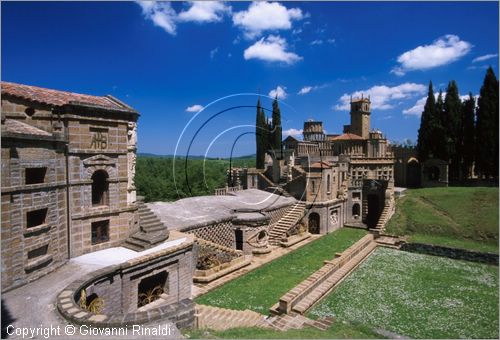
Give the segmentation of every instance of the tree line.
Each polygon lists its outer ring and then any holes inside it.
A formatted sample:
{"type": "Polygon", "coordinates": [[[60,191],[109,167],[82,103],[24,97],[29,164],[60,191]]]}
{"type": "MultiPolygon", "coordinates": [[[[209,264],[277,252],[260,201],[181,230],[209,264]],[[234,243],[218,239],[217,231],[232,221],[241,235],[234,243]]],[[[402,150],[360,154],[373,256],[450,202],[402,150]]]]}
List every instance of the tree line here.
{"type": "Polygon", "coordinates": [[[233,158],[231,162],[227,159],[218,160],[216,159],[206,159],[204,168],[204,159],[187,159],[179,157],[175,159],[175,167],[173,157],[164,157],[138,156],[136,167],[135,183],[138,195],[144,196],[147,202],[156,201],[171,201],[187,197],[205,195],[213,195],[216,188],[221,188],[225,186],[227,182],[227,172],[230,162],[232,167],[255,167],[255,160],[253,156],[241,158],[233,158]]]}
{"type": "Polygon", "coordinates": [[[278,102],[277,95],[272,103],[272,118],[270,121],[265,113],[263,108],[261,107],[260,98],[258,99],[256,117],[256,169],[264,169],[265,163],[265,155],[268,150],[281,150],[282,144],[282,137],[281,114],[278,102]]]}
{"type": "Polygon", "coordinates": [[[437,158],[447,161],[449,165],[449,179],[454,180],[463,180],[475,175],[483,179],[498,178],[499,146],[498,136],[499,122],[499,83],[493,70],[490,66],[486,73],[477,102],[470,91],[466,100],[461,101],[457,83],[453,80],[449,82],[444,99],[442,90],[440,90],[436,100],[432,80],[429,84],[428,95],[421,117],[420,127],[418,133],[417,151],[419,160],[423,162],[430,158],[437,158]]]}

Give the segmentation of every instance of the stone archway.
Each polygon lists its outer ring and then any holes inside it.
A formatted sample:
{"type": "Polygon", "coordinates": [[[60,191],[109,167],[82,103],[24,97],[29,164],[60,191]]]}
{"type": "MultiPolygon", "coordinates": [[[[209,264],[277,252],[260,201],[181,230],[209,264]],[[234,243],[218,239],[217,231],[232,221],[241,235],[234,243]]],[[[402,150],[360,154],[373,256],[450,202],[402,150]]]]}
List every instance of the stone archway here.
{"type": "Polygon", "coordinates": [[[361,212],[360,205],[359,203],[354,203],[352,207],[352,216],[354,219],[358,219],[359,217],[361,212]]]}
{"type": "Polygon", "coordinates": [[[376,226],[378,222],[381,212],[382,208],[381,210],[380,196],[377,194],[370,194],[367,196],[368,212],[366,219],[366,224],[371,228],[376,226]]]}
{"type": "Polygon", "coordinates": [[[309,214],[308,223],[308,231],[312,234],[319,234],[320,232],[320,217],[318,213],[314,213],[314,212],[309,214]]]}
{"type": "Polygon", "coordinates": [[[419,162],[414,158],[410,158],[406,166],[407,167],[406,172],[406,186],[409,188],[413,188],[420,187],[420,173],[421,171],[419,162]]]}

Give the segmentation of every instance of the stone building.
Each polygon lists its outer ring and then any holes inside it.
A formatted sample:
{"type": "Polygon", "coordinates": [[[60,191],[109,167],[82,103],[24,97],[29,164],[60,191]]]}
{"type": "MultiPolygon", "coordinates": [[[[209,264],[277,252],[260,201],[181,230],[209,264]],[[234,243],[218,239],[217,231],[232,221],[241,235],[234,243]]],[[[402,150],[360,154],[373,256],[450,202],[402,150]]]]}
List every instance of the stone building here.
{"type": "Polygon", "coordinates": [[[253,169],[246,169],[247,179],[239,180],[248,186],[261,189],[277,188],[306,203],[307,209],[303,220],[308,226],[310,232],[323,234],[331,232],[347,224],[380,230],[393,211],[394,165],[394,156],[387,140],[379,130],[370,130],[370,107],[371,103],[369,98],[351,99],[350,124],[344,126],[343,133],[338,135],[325,134],[322,122],[309,120],[304,123],[303,140],[299,140],[289,137],[283,141],[283,152],[270,151],[270,155],[284,155],[281,159],[273,158],[265,170],[253,169]]]}
{"type": "Polygon", "coordinates": [[[78,315],[87,315],[92,322],[113,322],[126,316],[138,320],[135,314],[168,306],[155,316],[171,318],[183,327],[192,325],[194,309],[190,296],[193,270],[193,237],[177,232],[172,239],[166,225],[137,197],[134,183],[136,156],[138,112],[112,96],[92,96],[6,82],[1,82],[2,114],[1,118],[2,158],[1,197],[2,201],[1,248],[2,291],[13,289],[47,274],[72,259],[76,263],[84,262],[87,257],[111,265],[96,272],[88,273],[67,288],[57,305],[60,312],[68,319],[78,323],[78,315]],[[107,314],[98,320],[92,315],[100,312],[107,314]],[[100,310],[96,301],[104,301],[105,310],[100,310]]]}

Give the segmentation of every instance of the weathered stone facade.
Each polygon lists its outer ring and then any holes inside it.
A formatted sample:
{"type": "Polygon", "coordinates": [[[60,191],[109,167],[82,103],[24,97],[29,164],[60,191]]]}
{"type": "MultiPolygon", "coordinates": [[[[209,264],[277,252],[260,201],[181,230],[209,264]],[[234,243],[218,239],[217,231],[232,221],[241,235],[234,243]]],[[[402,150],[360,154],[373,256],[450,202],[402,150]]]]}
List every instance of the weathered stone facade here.
{"type": "Polygon", "coordinates": [[[139,113],[113,97],[96,97],[17,84],[2,82],[2,290],[8,289],[32,280],[52,270],[69,258],[106,248],[120,245],[128,236],[136,220],[135,190],[133,180],[136,144],[135,128],[139,113]]]}

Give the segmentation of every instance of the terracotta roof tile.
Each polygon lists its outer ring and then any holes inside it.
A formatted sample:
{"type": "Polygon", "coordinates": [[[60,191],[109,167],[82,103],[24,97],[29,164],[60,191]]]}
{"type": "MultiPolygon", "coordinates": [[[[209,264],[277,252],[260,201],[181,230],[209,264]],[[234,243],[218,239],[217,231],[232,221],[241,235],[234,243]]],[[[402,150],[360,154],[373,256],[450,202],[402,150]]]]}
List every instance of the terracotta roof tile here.
{"type": "Polygon", "coordinates": [[[2,124],[2,133],[24,134],[24,135],[47,136],[52,136],[52,134],[48,132],[30,125],[20,121],[11,119],[6,119],[4,124],[2,124]]]}
{"type": "Polygon", "coordinates": [[[94,106],[110,110],[114,110],[135,112],[132,108],[110,96],[95,96],[43,88],[39,87],[1,81],[1,91],[2,95],[9,95],[20,98],[39,103],[57,106],[69,105],[94,106]]]}
{"type": "Polygon", "coordinates": [[[325,161],[321,161],[323,162],[317,162],[310,165],[309,168],[317,168],[315,169],[322,168],[330,168],[331,166],[331,164],[325,161]]]}
{"type": "Polygon", "coordinates": [[[337,136],[331,139],[331,140],[335,141],[342,140],[364,140],[364,138],[355,134],[349,133],[344,133],[344,134],[337,136]]]}

